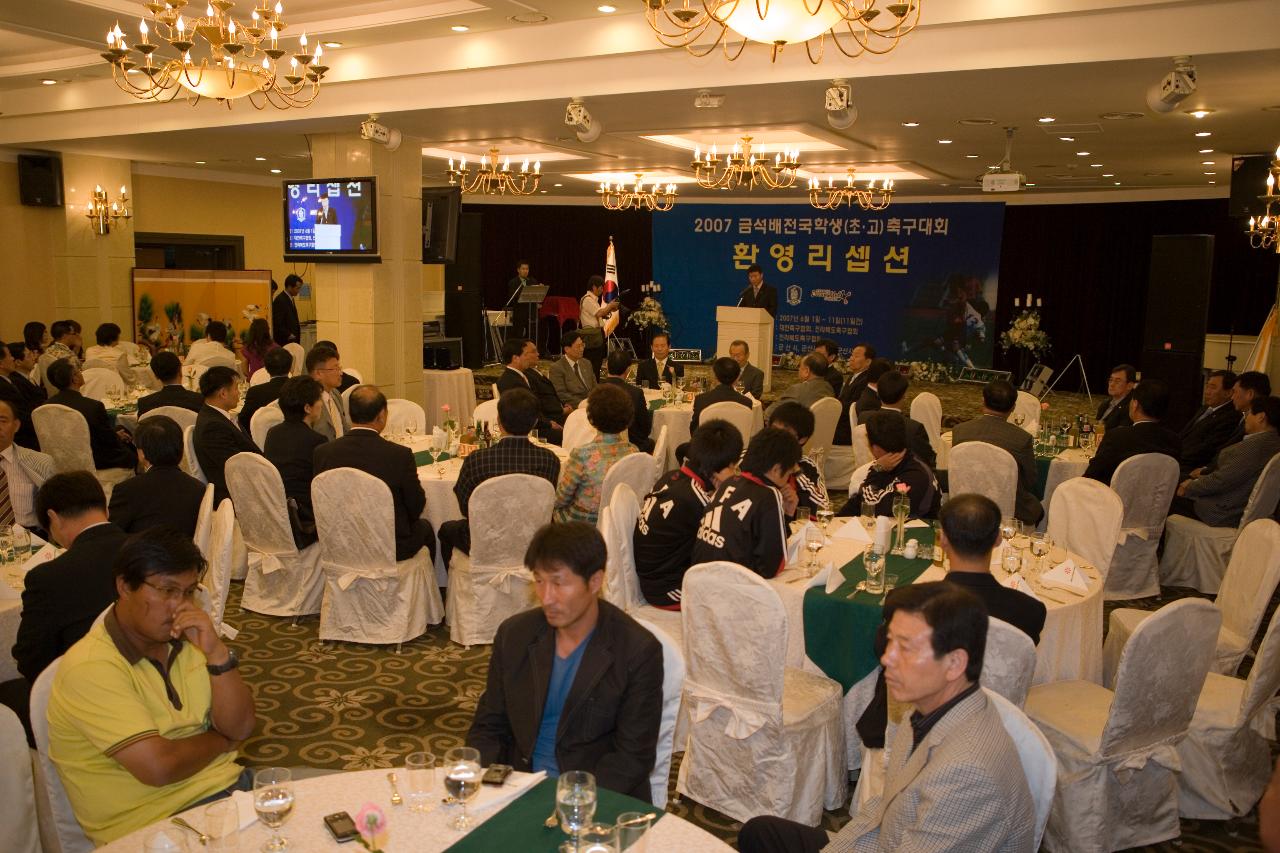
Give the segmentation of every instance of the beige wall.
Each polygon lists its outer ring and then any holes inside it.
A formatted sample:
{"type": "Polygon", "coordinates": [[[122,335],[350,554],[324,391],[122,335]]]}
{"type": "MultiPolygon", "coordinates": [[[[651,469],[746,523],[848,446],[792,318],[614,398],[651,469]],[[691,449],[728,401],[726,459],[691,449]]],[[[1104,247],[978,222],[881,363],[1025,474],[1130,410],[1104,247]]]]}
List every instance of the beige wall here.
{"type": "Polygon", "coordinates": [[[37,320],[47,323],[55,318],[54,255],[55,239],[64,226],[64,212],[58,208],[27,207],[20,204],[16,162],[0,162],[0,222],[4,223],[5,239],[3,273],[0,277],[0,305],[4,306],[0,314],[0,340],[21,340],[21,327],[29,320],[37,320]]]}

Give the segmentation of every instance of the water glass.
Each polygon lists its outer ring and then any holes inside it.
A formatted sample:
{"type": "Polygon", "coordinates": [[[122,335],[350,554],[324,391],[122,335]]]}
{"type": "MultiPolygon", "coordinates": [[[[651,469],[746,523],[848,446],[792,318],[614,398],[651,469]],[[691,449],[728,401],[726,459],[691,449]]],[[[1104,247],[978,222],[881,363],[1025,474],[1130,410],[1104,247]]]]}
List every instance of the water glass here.
{"type": "Polygon", "coordinates": [[[1003,549],[1001,559],[1002,567],[1007,574],[1011,576],[1019,571],[1021,567],[1021,555],[1018,550],[1007,544],[1003,549]]]}
{"type": "Polygon", "coordinates": [[[819,509],[816,513],[816,518],[819,525],[825,535],[834,516],[834,512],[829,508],[824,509],[819,509]]]}
{"type": "Polygon", "coordinates": [[[266,853],[274,853],[285,850],[289,847],[289,841],[280,834],[279,830],[291,814],[294,803],[294,797],[290,770],[286,768],[264,768],[255,772],[253,798],[255,810],[260,821],[272,831],[272,837],[260,848],[266,853]]]}
{"type": "Polygon", "coordinates": [[[7,563],[13,562],[15,558],[13,538],[11,534],[7,532],[0,532],[0,561],[7,563]]]}
{"type": "Polygon", "coordinates": [[[806,564],[806,568],[810,570],[810,575],[817,564],[817,556],[825,544],[825,534],[819,529],[812,527],[805,528],[805,546],[809,553],[809,558],[806,564]]]}
{"type": "Polygon", "coordinates": [[[31,550],[31,534],[27,529],[18,524],[14,524],[12,530],[13,545],[16,553],[15,558],[19,560],[25,559],[29,554],[31,550]]]}
{"type": "Polygon", "coordinates": [[[796,513],[796,522],[802,526],[808,523],[810,518],[810,509],[807,507],[798,507],[796,513]]]}
{"type": "Polygon", "coordinates": [[[1037,558],[1037,573],[1043,572],[1045,568],[1045,558],[1052,547],[1052,538],[1046,533],[1035,532],[1030,536],[1030,546],[1032,554],[1037,558]]]}
{"type": "Polygon", "coordinates": [[[444,786],[446,791],[461,807],[460,814],[449,823],[451,828],[464,831],[473,828],[476,822],[474,818],[467,815],[466,804],[478,794],[481,786],[482,772],[478,749],[463,747],[450,750],[445,756],[444,773],[444,786]]]}
{"type": "Polygon", "coordinates": [[[409,810],[413,812],[426,812],[430,810],[430,796],[434,787],[436,758],[433,753],[421,751],[410,753],[405,759],[405,780],[409,810]]]}
{"type": "Polygon", "coordinates": [[[579,841],[581,834],[590,825],[595,814],[597,801],[597,789],[595,777],[591,773],[584,771],[571,771],[561,774],[557,781],[556,796],[556,808],[562,829],[579,841]]]}
{"type": "Polygon", "coordinates": [[[873,546],[867,550],[864,556],[864,568],[867,574],[866,591],[874,595],[883,594],[883,589],[885,562],[885,556],[873,546]]]}
{"type": "Polygon", "coordinates": [[[239,817],[237,805],[228,797],[206,806],[204,810],[204,832],[210,838],[205,849],[214,853],[239,853],[239,817]]]}
{"type": "Polygon", "coordinates": [[[618,817],[616,825],[618,850],[633,853],[645,853],[647,841],[645,836],[654,821],[653,813],[623,812],[618,817]]]}

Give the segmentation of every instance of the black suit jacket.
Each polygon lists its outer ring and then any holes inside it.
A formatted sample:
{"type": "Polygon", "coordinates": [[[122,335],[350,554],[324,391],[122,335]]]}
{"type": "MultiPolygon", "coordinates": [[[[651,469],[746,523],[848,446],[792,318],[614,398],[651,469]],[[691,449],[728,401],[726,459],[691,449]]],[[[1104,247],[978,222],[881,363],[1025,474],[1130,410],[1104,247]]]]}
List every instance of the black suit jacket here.
{"type": "Polygon", "coordinates": [[[710,389],[695,396],[693,403],[693,409],[690,426],[690,432],[697,429],[702,412],[709,406],[721,402],[736,402],[751,408],[751,401],[744,395],[740,394],[730,385],[726,385],[721,383],[710,389]]]}
{"type": "Polygon", "coordinates": [[[288,293],[282,289],[272,301],[272,322],[273,338],[278,345],[282,346],[291,342],[300,342],[300,325],[295,303],[288,293]]]}
{"type": "MultiPolygon", "coordinates": [[[[864,414],[869,412],[878,410],[882,408],[882,403],[879,397],[877,390],[866,385],[854,404],[858,422],[862,423],[864,418],[864,414]]],[[[845,420],[847,421],[847,412],[845,420]]]]}
{"type": "Polygon", "coordinates": [[[112,491],[109,508],[110,521],[129,535],[161,525],[173,526],[190,536],[194,536],[198,514],[206,486],[175,465],[171,466],[154,466],[146,472],[116,485],[112,491]]]}
{"type": "Polygon", "coordinates": [[[866,369],[854,376],[846,376],[842,386],[837,396],[841,404],[841,414],[837,421],[833,444],[846,446],[851,444],[851,428],[849,424],[849,411],[851,406],[855,406],[866,389],[869,379],[866,369]]]}
{"type": "Polygon", "coordinates": [[[220,505],[222,500],[229,497],[225,476],[225,465],[230,458],[240,452],[262,453],[248,434],[243,431],[221,411],[207,405],[198,414],[193,433],[193,443],[197,460],[209,483],[214,485],[214,506],[220,505]]]}
{"type": "Polygon", "coordinates": [[[907,437],[907,446],[916,457],[929,466],[930,470],[936,469],[936,454],[929,440],[927,432],[921,424],[895,408],[886,410],[883,406],[880,411],[894,411],[903,418],[907,437]]]}
{"type": "Polygon", "coordinates": [[[637,386],[617,377],[608,376],[601,380],[600,384],[613,384],[623,389],[631,398],[634,412],[632,421],[628,433],[630,442],[642,452],[652,452],[654,442],[650,435],[652,431],[652,413],[649,409],[643,391],[637,386]]]}
{"type": "Polygon", "coordinates": [[[1094,479],[1109,485],[1116,468],[1125,460],[1136,455],[1148,453],[1163,453],[1176,459],[1180,458],[1181,440],[1178,434],[1156,422],[1144,422],[1107,430],[1086,470],[1084,476],[1094,479]]]}
{"type": "Polygon", "coordinates": [[[22,614],[13,653],[19,672],[32,684],[45,668],[84,636],[98,615],[117,598],[112,564],[127,535],[112,523],[83,530],[64,554],[27,572],[22,599],[22,614]]]}
{"type": "Polygon", "coordinates": [[[650,358],[640,362],[637,368],[636,379],[636,384],[641,387],[648,387],[654,389],[659,387],[660,382],[672,383],[675,377],[684,377],[684,365],[668,359],[661,378],[658,376],[656,359],[650,358]]]}
{"type": "Polygon", "coordinates": [[[767,284],[762,284],[758,297],[753,293],[753,289],[749,285],[741,292],[737,307],[761,308],[767,311],[771,317],[776,317],[777,307],[777,292],[775,288],[767,284]]]}
{"type": "Polygon", "coordinates": [[[369,473],[386,483],[390,490],[393,503],[397,562],[411,558],[426,544],[428,527],[421,517],[426,505],[426,496],[417,475],[417,470],[412,451],[407,447],[389,442],[371,429],[354,428],[345,435],[316,447],[313,458],[315,475],[334,468],[349,467],[369,473]]]}
{"type": "Polygon", "coordinates": [[[14,440],[17,444],[28,449],[39,450],[39,444],[31,417],[31,411],[40,403],[31,401],[13,378],[19,375],[15,373],[7,378],[0,375],[0,399],[9,403],[13,409],[16,417],[21,421],[14,440]]]}
{"type": "MultiPolygon", "coordinates": [[[[589,640],[559,719],[556,737],[556,757],[560,771],[581,770],[593,773],[601,786],[651,803],[652,796],[648,777],[655,761],[662,700],[663,658],[661,645],[652,634],[619,609],[601,599],[597,624],[589,640]]],[[[465,743],[479,750],[483,766],[499,761],[529,772],[548,690],[555,649],[555,635],[541,609],[536,608],[510,617],[499,627],[493,644],[485,691],[479,702],[465,743]]]]}
{"type": "Polygon", "coordinates": [[[55,394],[48,403],[63,405],[78,411],[87,422],[93,459],[96,469],[118,468],[134,469],[137,462],[136,451],[122,441],[113,428],[104,406],[101,402],[91,399],[72,389],[68,389],[55,394]]]}
{"type": "MultiPolygon", "coordinates": [[[[301,420],[287,420],[274,426],[268,431],[265,442],[264,455],[278,470],[282,478],[286,499],[293,499],[297,502],[299,519],[310,526],[314,520],[311,492],[311,487],[314,476],[314,450],[327,442],[326,437],[318,433],[301,420]]],[[[313,529],[301,530],[290,515],[296,545],[304,547],[317,540],[313,529]]]]}
{"type": "Polygon", "coordinates": [[[1229,401],[1201,420],[1198,420],[1208,407],[1202,406],[1180,433],[1182,444],[1182,453],[1180,459],[1181,472],[1184,478],[1193,469],[1207,465],[1212,462],[1219,449],[1226,445],[1240,422],[1240,415],[1229,401]]]}
{"type": "Polygon", "coordinates": [[[1001,585],[991,574],[984,572],[951,571],[947,574],[946,581],[965,588],[983,601],[990,616],[1010,624],[1026,633],[1037,646],[1046,617],[1046,606],[1038,600],[1019,591],[1001,585]]]}
{"type": "Polygon", "coordinates": [[[283,384],[290,378],[286,375],[271,378],[268,382],[249,387],[245,394],[244,403],[238,418],[241,429],[246,433],[250,433],[251,418],[257,410],[279,399],[283,384]]]}
{"type": "Polygon", "coordinates": [[[1111,430],[1120,426],[1133,425],[1129,415],[1129,405],[1131,398],[1131,394],[1125,396],[1113,410],[1104,419],[1104,414],[1107,410],[1111,402],[1109,397],[1103,400],[1100,404],[1095,417],[1101,420],[1106,430],[1111,430]]]}
{"type": "Polygon", "coordinates": [[[160,390],[139,399],[137,407],[137,412],[140,417],[152,409],[167,406],[173,406],[187,409],[197,413],[202,409],[204,404],[203,397],[195,391],[188,390],[180,385],[165,385],[160,390]]]}
{"type": "Polygon", "coordinates": [[[16,370],[9,378],[12,383],[17,387],[22,395],[33,407],[48,400],[48,394],[44,386],[33,383],[25,376],[16,370]]]}

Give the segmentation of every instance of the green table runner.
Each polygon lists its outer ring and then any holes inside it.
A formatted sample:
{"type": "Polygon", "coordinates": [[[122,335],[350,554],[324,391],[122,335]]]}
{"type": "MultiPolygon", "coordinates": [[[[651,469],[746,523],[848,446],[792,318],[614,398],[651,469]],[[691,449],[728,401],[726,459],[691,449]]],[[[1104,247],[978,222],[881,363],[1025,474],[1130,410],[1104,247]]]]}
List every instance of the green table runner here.
{"type": "MultiPolygon", "coordinates": [[[[807,589],[803,604],[803,616],[806,655],[829,677],[839,682],[845,692],[879,665],[873,644],[875,632],[881,621],[880,596],[862,592],[849,599],[858,582],[866,580],[863,559],[860,555],[839,569],[846,581],[829,595],[822,586],[807,589]]],[[[911,584],[931,565],[933,534],[931,527],[906,530],[907,538],[919,540],[921,558],[913,560],[891,554],[886,556],[886,574],[897,574],[899,587],[911,584]]],[[[860,523],[855,517],[846,523],[860,523]]]]}
{"type": "Polygon", "coordinates": [[[665,404],[665,400],[661,398],[657,398],[648,402],[648,407],[651,412],[655,412],[662,408],[665,404]]]}
{"type": "Polygon", "coordinates": [[[423,450],[414,453],[415,466],[420,467],[431,464],[433,462],[448,461],[451,457],[447,452],[440,454],[439,458],[434,458],[430,451],[423,450]]]}
{"type": "MultiPolygon", "coordinates": [[[[547,778],[523,794],[447,849],[446,853],[517,851],[521,853],[556,853],[560,844],[569,838],[559,826],[547,828],[543,822],[555,809],[556,779],[547,778]]],[[[597,792],[597,806],[594,823],[614,824],[620,813],[631,811],[645,813],[657,811],[652,805],[600,787],[597,792]]]]}
{"type": "Polygon", "coordinates": [[[1036,496],[1043,500],[1047,485],[1047,481],[1051,465],[1056,457],[1050,456],[1043,456],[1037,455],[1035,459],[1037,470],[1037,480],[1035,490],[1036,496]]]}

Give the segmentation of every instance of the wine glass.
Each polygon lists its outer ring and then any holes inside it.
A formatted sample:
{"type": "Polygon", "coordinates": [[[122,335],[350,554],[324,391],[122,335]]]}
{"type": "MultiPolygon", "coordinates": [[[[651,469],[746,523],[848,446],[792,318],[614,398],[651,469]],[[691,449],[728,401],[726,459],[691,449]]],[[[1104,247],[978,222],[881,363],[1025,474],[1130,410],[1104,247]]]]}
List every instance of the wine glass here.
{"type": "Polygon", "coordinates": [[[561,774],[557,781],[556,798],[556,807],[562,828],[574,838],[576,847],[580,846],[581,834],[584,829],[591,824],[595,814],[597,801],[596,781],[594,775],[585,771],[571,771],[561,774]]]}
{"type": "Polygon", "coordinates": [[[860,516],[862,524],[867,533],[870,535],[874,529],[876,524],[876,509],[878,504],[864,499],[862,503],[860,516]]]}
{"type": "Polygon", "coordinates": [[[1043,572],[1045,567],[1044,562],[1044,558],[1049,552],[1052,546],[1052,538],[1046,533],[1034,532],[1030,538],[1030,545],[1032,554],[1037,558],[1037,572],[1043,572]]]}
{"type": "Polygon", "coordinates": [[[1011,576],[1017,573],[1021,567],[1021,558],[1020,551],[1007,544],[1003,549],[1001,560],[1002,567],[1007,574],[1011,576]]]}
{"type": "Polygon", "coordinates": [[[411,421],[406,423],[404,427],[409,442],[411,444],[417,431],[417,424],[411,421]]]}
{"type": "Polygon", "coordinates": [[[482,772],[478,750],[466,747],[451,749],[445,756],[444,781],[446,792],[461,805],[461,813],[449,824],[452,829],[467,831],[475,825],[475,819],[467,817],[466,804],[478,794],[481,786],[482,772]]]}
{"type": "Polygon", "coordinates": [[[1000,529],[1001,535],[1007,544],[1017,535],[1021,532],[1021,522],[1015,518],[1010,517],[1003,519],[1000,529]]]}
{"type": "Polygon", "coordinates": [[[805,546],[809,553],[809,559],[805,567],[811,570],[817,566],[817,555],[822,549],[825,543],[825,534],[820,530],[813,527],[808,527],[805,531],[805,546]]]}
{"type": "Polygon", "coordinates": [[[825,538],[830,524],[834,517],[834,511],[829,506],[825,508],[821,508],[816,511],[816,515],[817,521],[822,530],[825,538]]]}
{"type": "Polygon", "coordinates": [[[267,853],[286,850],[289,846],[289,841],[280,834],[279,829],[290,815],[294,804],[294,796],[290,770],[286,768],[271,767],[258,770],[254,776],[254,792],[253,797],[254,807],[260,821],[272,831],[272,837],[260,848],[267,853]]]}
{"type": "Polygon", "coordinates": [[[30,532],[19,524],[14,524],[12,528],[12,538],[15,551],[15,558],[20,560],[24,559],[29,555],[31,548],[31,536],[30,532]]]}

